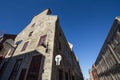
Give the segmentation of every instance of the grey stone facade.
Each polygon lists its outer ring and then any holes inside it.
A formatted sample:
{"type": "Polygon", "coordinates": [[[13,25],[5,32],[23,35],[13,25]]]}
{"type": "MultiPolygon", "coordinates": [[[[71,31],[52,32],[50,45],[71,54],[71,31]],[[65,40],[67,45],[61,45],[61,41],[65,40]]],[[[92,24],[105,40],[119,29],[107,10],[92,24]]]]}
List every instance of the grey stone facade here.
{"type": "Polygon", "coordinates": [[[96,67],[99,80],[120,80],[120,17],[116,17],[111,29],[106,39],[100,52],[95,63],[95,65],[96,67]]]}
{"type": "MultiPolygon", "coordinates": [[[[57,16],[50,15],[51,13],[50,9],[46,9],[41,13],[34,17],[28,26],[22,31],[18,34],[15,40],[16,49],[14,53],[10,59],[9,58],[8,65],[4,70],[4,72],[1,77],[0,79],[3,80],[83,80],[83,76],[78,62],[76,57],[70,47],[59,24],[59,21],[57,16]],[[62,59],[60,63],[60,65],[56,65],[55,59],[56,55],[61,55],[62,59]]],[[[7,61],[7,58],[6,59],[7,61]]]]}

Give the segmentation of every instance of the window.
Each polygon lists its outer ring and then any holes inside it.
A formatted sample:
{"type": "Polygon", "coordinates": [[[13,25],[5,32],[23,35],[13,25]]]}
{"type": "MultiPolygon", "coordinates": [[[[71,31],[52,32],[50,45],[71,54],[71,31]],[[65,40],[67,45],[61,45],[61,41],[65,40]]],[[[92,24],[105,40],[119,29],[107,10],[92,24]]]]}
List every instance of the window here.
{"type": "Polygon", "coordinates": [[[59,50],[61,50],[61,42],[59,40],[59,50]]]}
{"type": "Polygon", "coordinates": [[[0,37],[0,42],[2,42],[3,38],[4,37],[0,37]]]}
{"type": "Polygon", "coordinates": [[[114,38],[110,41],[112,41],[111,44],[112,48],[114,49],[118,44],[119,43],[117,39],[115,38],[114,38]]]}
{"type": "Polygon", "coordinates": [[[42,55],[35,55],[37,56],[33,56],[31,61],[27,75],[27,79],[25,80],[38,80],[40,69],[42,57],[42,55]]]}
{"type": "Polygon", "coordinates": [[[4,62],[0,70],[0,78],[2,76],[7,66],[8,62],[4,62]]]}
{"type": "Polygon", "coordinates": [[[31,27],[34,27],[35,25],[35,23],[33,23],[31,27]]]}
{"type": "Polygon", "coordinates": [[[13,55],[14,50],[15,49],[11,48],[8,55],[13,55]]]}
{"type": "Polygon", "coordinates": [[[33,31],[29,33],[29,37],[32,36],[33,31]]]}
{"type": "Polygon", "coordinates": [[[42,46],[41,45],[45,46],[44,43],[46,39],[47,35],[44,35],[40,37],[38,44],[38,46],[42,46]]]}
{"type": "Polygon", "coordinates": [[[63,80],[63,70],[60,70],[59,68],[59,80],[63,80]]]}
{"type": "Polygon", "coordinates": [[[16,77],[19,70],[20,66],[22,62],[22,59],[18,59],[15,64],[11,74],[9,78],[9,80],[15,80],[16,77]]]}
{"type": "Polygon", "coordinates": [[[25,42],[23,46],[21,51],[24,51],[28,45],[29,41],[28,41],[26,42],[25,42]]]}
{"type": "Polygon", "coordinates": [[[65,80],[68,80],[68,74],[69,73],[65,72],[65,80]]]}
{"type": "Polygon", "coordinates": [[[62,35],[60,31],[59,34],[60,37],[62,35]]]}
{"type": "MultiPolygon", "coordinates": [[[[118,31],[120,33],[120,28],[118,29],[118,31]]],[[[120,26],[119,26],[120,27],[120,26]]]]}
{"type": "Polygon", "coordinates": [[[113,41],[116,46],[118,44],[118,40],[116,39],[113,40],[113,41]]]}
{"type": "Polygon", "coordinates": [[[64,54],[67,58],[67,48],[68,47],[64,46],[64,54]]]}
{"type": "Polygon", "coordinates": [[[21,73],[20,74],[19,80],[24,80],[26,72],[26,69],[22,69],[21,73]]]}
{"type": "Polygon", "coordinates": [[[4,55],[0,55],[0,64],[1,64],[4,57],[2,56],[4,55]]]}
{"type": "Polygon", "coordinates": [[[75,80],[74,76],[72,76],[72,80],[75,80]]]}

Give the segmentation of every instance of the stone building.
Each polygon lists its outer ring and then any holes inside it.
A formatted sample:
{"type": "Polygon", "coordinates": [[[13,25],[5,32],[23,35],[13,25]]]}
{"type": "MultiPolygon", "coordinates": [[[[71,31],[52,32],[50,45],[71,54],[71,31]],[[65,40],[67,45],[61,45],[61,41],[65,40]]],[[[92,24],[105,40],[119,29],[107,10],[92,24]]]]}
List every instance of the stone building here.
{"type": "MultiPolygon", "coordinates": [[[[72,49],[72,45],[68,43],[60,26],[58,17],[53,15],[50,15],[51,13],[50,9],[46,9],[41,13],[34,17],[28,26],[22,31],[18,34],[15,40],[15,42],[16,48],[14,53],[10,59],[8,58],[10,57],[6,57],[6,61],[9,59],[7,67],[4,70],[1,77],[0,78],[2,80],[83,80],[83,76],[80,68],[79,63],[72,49]]],[[[2,66],[1,68],[3,68],[2,66]]]]}
{"type": "Polygon", "coordinates": [[[105,41],[99,54],[96,61],[95,60],[95,64],[97,72],[97,73],[99,80],[120,80],[120,17],[116,17],[113,24],[111,29],[105,41]]]}

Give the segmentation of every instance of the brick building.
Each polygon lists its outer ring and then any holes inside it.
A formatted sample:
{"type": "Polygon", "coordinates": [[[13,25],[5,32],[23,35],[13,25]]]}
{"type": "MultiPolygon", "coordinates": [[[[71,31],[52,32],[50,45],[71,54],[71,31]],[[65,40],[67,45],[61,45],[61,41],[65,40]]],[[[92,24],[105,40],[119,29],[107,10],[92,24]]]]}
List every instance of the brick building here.
{"type": "MultiPolygon", "coordinates": [[[[9,57],[4,60],[6,61],[9,59],[9,61],[7,66],[4,70],[1,77],[0,78],[2,80],[83,80],[83,76],[80,68],[79,63],[72,49],[72,45],[69,43],[68,45],[68,42],[65,37],[63,32],[60,26],[58,17],[53,15],[50,15],[51,13],[50,9],[46,9],[41,13],[34,17],[28,26],[22,31],[18,34],[15,40],[16,49],[10,60],[9,57]],[[58,58],[56,57],[59,56],[58,58]],[[60,59],[61,57],[61,61],[60,59]]],[[[1,68],[2,69],[4,67],[1,67],[1,68]]],[[[5,65],[1,65],[3,66],[5,65]]]]}
{"type": "Polygon", "coordinates": [[[100,52],[98,56],[96,62],[95,60],[95,64],[97,72],[97,73],[99,80],[120,80],[120,17],[116,17],[111,29],[106,39],[100,52]]]}

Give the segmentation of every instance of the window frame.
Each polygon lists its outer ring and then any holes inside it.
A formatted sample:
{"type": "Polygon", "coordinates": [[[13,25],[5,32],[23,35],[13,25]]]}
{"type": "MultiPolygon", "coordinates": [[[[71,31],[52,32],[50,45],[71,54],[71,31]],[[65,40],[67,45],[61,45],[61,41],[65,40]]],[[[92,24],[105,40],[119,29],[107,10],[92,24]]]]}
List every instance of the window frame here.
{"type": "Polygon", "coordinates": [[[38,47],[42,45],[46,46],[44,44],[46,40],[47,34],[40,36],[37,46],[38,47]]]}
{"type": "Polygon", "coordinates": [[[41,55],[36,55],[32,56],[32,59],[28,70],[26,79],[29,80],[29,79],[34,80],[38,80],[41,69],[42,70],[41,68],[42,64],[41,66],[42,62],[42,57],[44,57],[40,54],[41,55]],[[35,62],[35,63],[34,64],[34,62],[35,62]]]}
{"type": "Polygon", "coordinates": [[[25,42],[21,50],[21,52],[26,50],[27,47],[29,43],[29,41],[25,42]]]}

